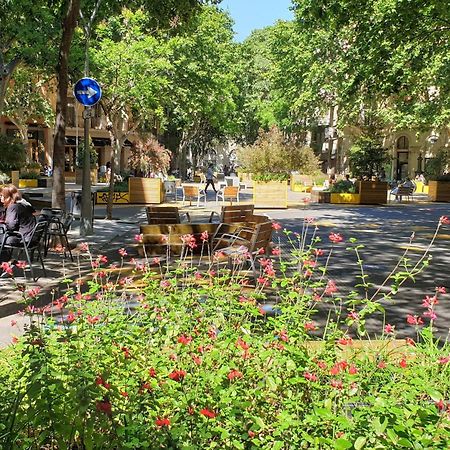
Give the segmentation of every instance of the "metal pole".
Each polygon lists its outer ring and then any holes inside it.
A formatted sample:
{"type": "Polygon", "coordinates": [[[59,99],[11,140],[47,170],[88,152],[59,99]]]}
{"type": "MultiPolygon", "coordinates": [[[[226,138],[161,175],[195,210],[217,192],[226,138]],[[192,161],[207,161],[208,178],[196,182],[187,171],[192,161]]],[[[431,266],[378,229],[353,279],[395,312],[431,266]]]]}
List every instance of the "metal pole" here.
{"type": "Polygon", "coordinates": [[[91,112],[91,107],[86,106],[83,112],[84,124],[84,157],[82,177],[82,203],[81,208],[80,231],[80,236],[87,236],[93,234],[93,224],[92,201],[91,195],[90,160],[90,148],[89,135],[91,112]]]}

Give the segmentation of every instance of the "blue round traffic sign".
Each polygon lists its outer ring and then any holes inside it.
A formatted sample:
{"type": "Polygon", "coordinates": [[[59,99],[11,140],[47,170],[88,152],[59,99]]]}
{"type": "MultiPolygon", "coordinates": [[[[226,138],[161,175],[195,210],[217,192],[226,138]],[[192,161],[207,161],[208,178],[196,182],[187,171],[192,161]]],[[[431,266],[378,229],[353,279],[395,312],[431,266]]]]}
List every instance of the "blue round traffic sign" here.
{"type": "Polygon", "coordinates": [[[102,91],[100,85],[95,79],[86,77],[79,80],[74,86],[74,95],[78,102],[79,102],[85,106],[92,106],[96,104],[100,100],[102,95],[102,91]]]}

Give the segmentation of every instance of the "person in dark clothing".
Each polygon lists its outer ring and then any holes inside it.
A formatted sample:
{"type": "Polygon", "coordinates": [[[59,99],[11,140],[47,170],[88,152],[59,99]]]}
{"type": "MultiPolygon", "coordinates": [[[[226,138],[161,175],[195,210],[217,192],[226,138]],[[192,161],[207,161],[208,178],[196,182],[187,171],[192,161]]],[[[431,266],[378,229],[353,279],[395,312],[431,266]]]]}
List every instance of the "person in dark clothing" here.
{"type": "Polygon", "coordinates": [[[211,164],[209,164],[206,174],[206,184],[204,190],[206,194],[209,185],[211,185],[215,193],[217,192],[217,191],[214,184],[214,176],[213,165],[211,164]]]}
{"type": "MultiPolygon", "coordinates": [[[[7,185],[1,191],[0,200],[6,210],[4,220],[4,226],[7,231],[16,231],[22,234],[25,240],[28,241],[31,239],[34,228],[36,224],[36,219],[34,215],[35,211],[32,205],[22,198],[21,194],[17,188],[13,185],[7,185]]],[[[19,243],[21,239],[15,236],[8,236],[5,243],[13,245],[19,243]]]]}

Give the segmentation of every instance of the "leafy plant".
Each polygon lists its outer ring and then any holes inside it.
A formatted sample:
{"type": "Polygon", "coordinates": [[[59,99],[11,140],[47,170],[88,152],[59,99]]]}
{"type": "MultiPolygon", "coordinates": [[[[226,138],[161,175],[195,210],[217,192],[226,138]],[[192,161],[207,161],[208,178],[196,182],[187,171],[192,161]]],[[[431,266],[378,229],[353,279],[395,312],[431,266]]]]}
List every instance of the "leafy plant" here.
{"type": "Polygon", "coordinates": [[[21,179],[38,179],[40,178],[40,174],[35,172],[23,171],[25,172],[20,172],[19,177],[21,179]]]}
{"type": "MultiPolygon", "coordinates": [[[[288,241],[292,252],[275,246],[271,253],[232,259],[224,269],[218,251],[205,265],[193,266],[193,249],[197,246],[207,253],[207,236],[183,235],[180,261],[170,267],[157,258],[148,260],[142,234],[136,237],[144,258],[127,260],[127,249],[119,249],[120,263],[111,268],[105,255],[93,255],[86,243],[80,249],[93,268],[89,278],[67,279],[64,294],[54,300],[52,307],[37,308],[31,305],[40,292],[21,286],[26,314],[31,321],[23,337],[14,339],[14,345],[0,351],[0,447],[5,448],[70,448],[103,449],[139,448],[266,449],[339,449],[448,448],[450,443],[449,396],[450,344],[437,342],[433,336],[438,301],[447,293],[441,286],[423,300],[424,313],[406,316],[407,323],[417,334],[417,340],[398,341],[397,329],[385,321],[383,306],[407,280],[413,280],[428,265],[431,243],[414,263],[406,250],[382,284],[371,285],[363,266],[363,246],[356,240],[331,231],[326,242],[317,237],[314,221],[308,217],[297,235],[274,224],[275,242],[288,241]],[[345,247],[359,271],[353,291],[345,293],[331,276],[333,260],[340,265],[345,247]],[[368,337],[364,324],[375,314],[381,314],[379,340],[354,345],[353,337],[368,337]],[[319,330],[314,318],[322,304],[329,312],[329,321],[319,330]],[[242,270],[248,261],[258,265],[257,281],[246,278],[242,270]]],[[[450,223],[448,217],[441,217],[434,235],[450,223]]]]}
{"type": "MultiPolygon", "coordinates": [[[[84,168],[84,158],[85,156],[84,143],[81,143],[78,148],[78,151],[76,157],[76,167],[80,169],[84,168]]],[[[92,169],[97,167],[98,159],[98,154],[91,140],[89,149],[90,155],[90,168],[92,169]]]]}
{"type": "Polygon", "coordinates": [[[129,159],[129,167],[136,172],[136,176],[148,177],[159,172],[166,174],[170,166],[171,156],[171,152],[158,142],[158,140],[152,137],[150,137],[145,140],[140,140],[133,143],[129,159]]]}
{"type": "Polygon", "coordinates": [[[272,179],[276,180],[280,180],[280,175],[286,179],[291,171],[298,171],[303,174],[309,175],[316,174],[319,168],[319,161],[311,148],[299,145],[294,142],[286,140],[281,132],[278,128],[274,127],[266,133],[262,131],[254,144],[242,147],[238,149],[238,161],[245,171],[253,173],[258,177],[264,177],[265,181],[272,179]]]}
{"type": "Polygon", "coordinates": [[[0,172],[7,172],[13,170],[18,170],[25,165],[26,161],[26,151],[24,146],[22,142],[18,139],[8,136],[0,134],[0,172]]]}
{"type": "Polygon", "coordinates": [[[434,158],[429,159],[426,163],[424,172],[426,179],[433,180],[442,181],[446,181],[450,180],[450,174],[446,173],[450,167],[449,168],[450,159],[449,155],[448,150],[443,148],[439,150],[436,154],[434,158]]]}
{"type": "Polygon", "coordinates": [[[10,183],[11,179],[11,177],[9,175],[2,172],[0,172],[0,185],[4,185],[10,183]]]}
{"type": "Polygon", "coordinates": [[[344,180],[340,180],[330,186],[329,191],[332,193],[356,193],[356,186],[350,181],[344,180]]]}

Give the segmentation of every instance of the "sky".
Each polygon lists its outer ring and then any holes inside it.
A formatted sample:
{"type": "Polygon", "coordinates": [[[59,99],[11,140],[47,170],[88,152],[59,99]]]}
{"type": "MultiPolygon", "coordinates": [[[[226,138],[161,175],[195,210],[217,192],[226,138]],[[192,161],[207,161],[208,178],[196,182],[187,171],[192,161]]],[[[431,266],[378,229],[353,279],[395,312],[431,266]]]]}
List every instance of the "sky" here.
{"type": "Polygon", "coordinates": [[[221,8],[228,11],[235,22],[234,29],[236,33],[235,40],[241,42],[249,36],[254,29],[259,29],[274,24],[278,19],[289,20],[293,19],[293,12],[288,9],[291,5],[291,0],[223,0],[220,4],[221,8]]]}

